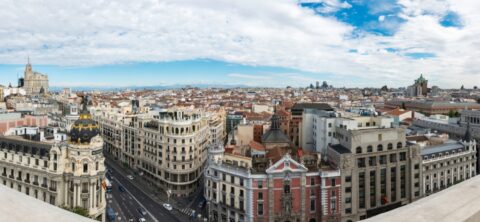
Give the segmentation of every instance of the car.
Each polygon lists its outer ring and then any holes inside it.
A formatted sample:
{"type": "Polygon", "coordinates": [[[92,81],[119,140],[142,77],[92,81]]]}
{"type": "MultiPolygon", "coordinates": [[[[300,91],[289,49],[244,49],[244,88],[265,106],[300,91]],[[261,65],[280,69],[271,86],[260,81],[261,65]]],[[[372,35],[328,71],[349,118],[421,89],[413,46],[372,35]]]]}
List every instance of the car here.
{"type": "Polygon", "coordinates": [[[123,186],[119,185],[118,188],[120,192],[124,192],[125,190],[125,188],[123,186]]]}
{"type": "Polygon", "coordinates": [[[139,217],[138,222],[146,222],[146,219],[144,218],[140,218],[139,217]]]}
{"type": "Polygon", "coordinates": [[[202,209],[204,206],[206,201],[204,200],[203,200],[199,202],[198,207],[200,209],[202,209]]]}
{"type": "Polygon", "coordinates": [[[171,211],[173,210],[173,208],[170,204],[166,203],[164,203],[163,206],[166,210],[171,211]]]}
{"type": "Polygon", "coordinates": [[[127,175],[126,177],[131,180],[133,180],[135,178],[131,175],[127,175]]]}
{"type": "Polygon", "coordinates": [[[141,208],[138,208],[137,210],[140,214],[145,216],[147,213],[147,211],[143,208],[139,207],[141,208]]]}

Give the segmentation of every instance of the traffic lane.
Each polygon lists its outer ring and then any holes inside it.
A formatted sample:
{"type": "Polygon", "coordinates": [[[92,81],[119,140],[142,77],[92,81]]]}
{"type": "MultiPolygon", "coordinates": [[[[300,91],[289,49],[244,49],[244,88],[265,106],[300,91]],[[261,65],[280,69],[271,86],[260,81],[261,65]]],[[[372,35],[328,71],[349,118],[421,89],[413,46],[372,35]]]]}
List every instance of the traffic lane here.
{"type": "Polygon", "coordinates": [[[141,215],[141,213],[137,210],[142,207],[133,199],[131,195],[126,192],[122,192],[119,190],[118,183],[112,183],[113,187],[112,189],[112,193],[111,193],[114,199],[115,204],[119,205],[120,209],[119,213],[121,213],[121,214],[117,216],[121,216],[121,221],[128,221],[132,220],[134,221],[138,221],[138,219],[142,217],[146,219],[148,221],[154,221],[152,218],[147,215],[141,215]]]}
{"type": "Polygon", "coordinates": [[[115,196],[114,198],[112,194],[108,194],[112,197],[109,198],[107,206],[112,208],[116,214],[116,217],[118,221],[123,221],[123,218],[126,218],[126,216],[120,205],[119,205],[117,200],[115,200],[115,196]]]}
{"type": "Polygon", "coordinates": [[[161,218],[160,221],[175,222],[181,221],[175,217],[160,204],[159,204],[153,200],[131,183],[130,179],[126,178],[126,176],[121,174],[113,167],[107,164],[108,168],[113,172],[113,176],[115,180],[119,181],[124,187],[126,189],[134,195],[136,199],[140,201],[151,214],[157,219],[161,218]]]}

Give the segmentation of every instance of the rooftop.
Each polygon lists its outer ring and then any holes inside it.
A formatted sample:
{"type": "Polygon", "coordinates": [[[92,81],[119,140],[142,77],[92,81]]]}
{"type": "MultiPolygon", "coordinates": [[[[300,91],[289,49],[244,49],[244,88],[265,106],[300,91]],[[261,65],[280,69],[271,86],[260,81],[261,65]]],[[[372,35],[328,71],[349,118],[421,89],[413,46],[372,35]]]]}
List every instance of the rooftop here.
{"type": "Polygon", "coordinates": [[[28,221],[45,222],[58,221],[81,222],[93,222],[94,220],[78,215],[31,197],[2,185],[0,185],[0,221],[28,221]]]}
{"type": "Polygon", "coordinates": [[[458,222],[469,222],[480,221],[480,177],[477,176],[456,185],[434,194],[402,207],[396,209],[363,221],[368,222],[385,222],[383,221],[396,222],[412,221],[419,222],[449,222],[453,221],[458,222]]]}

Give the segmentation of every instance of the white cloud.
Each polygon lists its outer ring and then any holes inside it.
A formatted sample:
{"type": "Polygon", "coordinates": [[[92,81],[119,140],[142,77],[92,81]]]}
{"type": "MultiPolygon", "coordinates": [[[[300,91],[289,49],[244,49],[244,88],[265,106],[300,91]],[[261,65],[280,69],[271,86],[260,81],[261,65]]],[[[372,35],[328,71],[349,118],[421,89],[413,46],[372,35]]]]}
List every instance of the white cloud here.
{"type": "Polygon", "coordinates": [[[385,16],[383,15],[382,15],[378,17],[378,21],[383,22],[385,20],[385,16]]]}
{"type": "MultiPolygon", "coordinates": [[[[362,32],[360,39],[350,37],[354,28],[331,17],[322,17],[315,14],[313,10],[299,7],[296,0],[242,0],[235,1],[213,0],[132,0],[102,1],[50,0],[40,1],[18,0],[5,0],[0,3],[0,63],[23,63],[29,54],[34,63],[64,65],[90,65],[135,62],[187,60],[201,58],[207,58],[249,65],[277,66],[321,73],[330,73],[337,78],[344,78],[342,84],[355,86],[355,82],[349,83],[349,76],[370,80],[370,85],[379,86],[385,84],[404,87],[421,73],[425,73],[431,84],[437,84],[443,87],[456,87],[462,83],[466,86],[478,84],[479,74],[477,66],[480,55],[480,18],[478,1],[399,0],[402,10],[401,15],[406,21],[393,36],[379,36],[362,32]],[[463,29],[446,28],[439,25],[438,20],[450,10],[456,12],[462,19],[463,29]],[[433,53],[437,56],[431,59],[415,60],[401,55],[405,52],[424,52],[433,53]],[[389,53],[384,48],[394,48],[403,53],[389,53]],[[348,53],[355,48],[359,53],[348,53]]],[[[330,0],[321,2],[337,7],[352,7],[343,1],[330,0]]]]}

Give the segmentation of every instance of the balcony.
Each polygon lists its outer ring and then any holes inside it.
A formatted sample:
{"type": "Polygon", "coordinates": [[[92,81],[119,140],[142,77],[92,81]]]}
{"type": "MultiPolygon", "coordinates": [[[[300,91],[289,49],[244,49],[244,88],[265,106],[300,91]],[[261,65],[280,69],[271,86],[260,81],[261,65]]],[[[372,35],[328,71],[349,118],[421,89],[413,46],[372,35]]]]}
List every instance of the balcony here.
{"type": "Polygon", "coordinates": [[[9,175],[9,178],[14,179],[14,175],[9,175]]]}
{"type": "Polygon", "coordinates": [[[55,192],[57,191],[57,188],[55,187],[50,187],[49,190],[55,192]]]}
{"type": "Polygon", "coordinates": [[[40,184],[36,181],[34,181],[33,184],[34,185],[38,186],[40,184]]]}
{"type": "Polygon", "coordinates": [[[25,179],[24,182],[29,184],[31,181],[29,179],[25,179]]]}
{"type": "Polygon", "coordinates": [[[48,188],[48,185],[46,184],[42,184],[41,187],[46,188],[48,188]]]}
{"type": "Polygon", "coordinates": [[[4,177],[7,177],[7,174],[6,173],[2,173],[3,178],[4,177]]]}
{"type": "Polygon", "coordinates": [[[21,177],[17,177],[16,180],[21,181],[22,181],[22,178],[21,177]]]}

